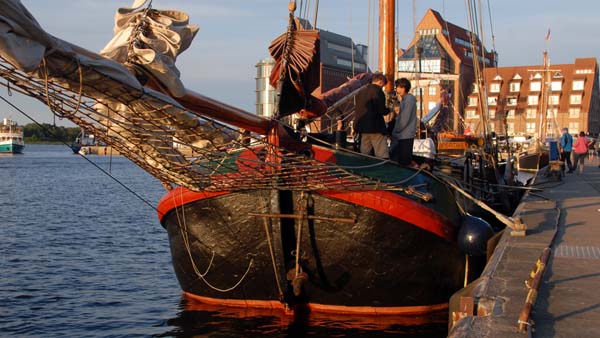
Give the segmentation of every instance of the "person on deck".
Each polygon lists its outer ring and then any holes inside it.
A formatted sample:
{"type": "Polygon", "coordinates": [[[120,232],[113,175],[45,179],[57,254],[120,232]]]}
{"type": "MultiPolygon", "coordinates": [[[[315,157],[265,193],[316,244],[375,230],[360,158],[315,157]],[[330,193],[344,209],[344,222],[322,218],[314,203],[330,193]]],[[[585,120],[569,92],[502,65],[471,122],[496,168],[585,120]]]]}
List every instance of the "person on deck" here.
{"type": "Polygon", "coordinates": [[[393,131],[391,137],[390,154],[390,158],[402,165],[410,165],[412,158],[413,144],[417,126],[416,105],[416,99],[414,95],[410,94],[411,84],[409,80],[405,78],[401,78],[395,81],[396,92],[401,100],[400,112],[396,119],[393,131]]]}
{"type": "Polygon", "coordinates": [[[561,129],[562,134],[560,138],[561,155],[560,159],[567,164],[568,173],[573,173],[574,169],[573,165],[571,161],[571,154],[573,142],[573,138],[569,133],[567,127],[561,129]]]}
{"type": "Polygon", "coordinates": [[[360,134],[360,152],[363,154],[370,154],[373,150],[376,157],[388,159],[387,133],[386,124],[383,117],[388,114],[389,110],[386,106],[386,99],[382,88],[387,82],[386,76],[379,73],[374,75],[369,85],[356,96],[356,107],[354,127],[356,132],[360,134]]]}
{"type": "Polygon", "coordinates": [[[584,165],[585,157],[587,157],[588,151],[588,141],[585,135],[585,132],[581,131],[573,147],[573,150],[575,154],[574,168],[575,170],[579,164],[579,174],[583,173],[583,169],[584,165]]]}

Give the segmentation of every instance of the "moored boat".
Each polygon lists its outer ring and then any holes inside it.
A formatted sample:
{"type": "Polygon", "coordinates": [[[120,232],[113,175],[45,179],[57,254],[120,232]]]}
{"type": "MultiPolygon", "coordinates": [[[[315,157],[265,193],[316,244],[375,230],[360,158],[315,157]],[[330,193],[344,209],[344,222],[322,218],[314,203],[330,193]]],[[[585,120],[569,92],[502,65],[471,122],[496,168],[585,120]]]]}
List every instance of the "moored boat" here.
{"type": "MultiPolygon", "coordinates": [[[[19,16],[19,24],[29,28],[4,38],[13,40],[3,46],[18,46],[21,38],[33,44],[27,59],[19,56],[24,50],[1,49],[3,75],[9,82],[45,103],[53,102],[53,109],[65,108],[62,115],[86,129],[163,182],[168,191],[159,204],[159,219],[168,232],[175,272],[186,296],[200,301],[239,307],[276,307],[290,310],[299,306],[318,311],[388,314],[430,313],[446,308],[449,296],[470,280],[466,267],[469,255],[483,255],[469,250],[474,237],[480,246],[488,238],[483,235],[492,232],[488,223],[468,215],[480,203],[465,203],[465,199],[474,199],[472,187],[479,187],[477,194],[484,196],[495,194],[488,189],[488,167],[483,156],[478,158],[478,182],[465,169],[467,193],[458,188],[461,178],[449,178],[431,173],[426,163],[416,169],[354,152],[344,147],[307,137],[290,127],[285,118],[297,113],[308,119],[325,113],[338,102],[350,99],[368,83],[371,73],[360,74],[336,90],[313,96],[318,52],[319,31],[299,27],[291,5],[288,31],[274,41],[270,50],[277,64],[270,80],[279,90],[278,115],[269,120],[187,90],[177,78],[161,79],[164,64],[173,64],[176,55],[187,47],[198,28],[189,25],[185,13],[147,8],[120,9],[121,22],[136,23],[134,31],[145,36],[114,40],[101,56],[48,35],[27,15],[19,16]],[[132,41],[147,49],[145,38],[164,35],[143,30],[162,29],[166,21],[183,40],[171,52],[156,70],[127,53],[132,41]],[[191,150],[184,155],[174,144],[186,145],[191,150]]],[[[394,0],[381,0],[381,6],[389,42],[393,40],[394,0]]],[[[4,0],[0,12],[4,17],[27,12],[17,1],[4,0]]],[[[392,64],[394,48],[386,48],[388,64],[392,64]]],[[[388,77],[395,73],[384,65],[388,77]]]]}
{"type": "Polygon", "coordinates": [[[9,154],[21,154],[25,146],[23,136],[23,129],[19,126],[13,121],[9,118],[4,118],[0,127],[0,153],[9,154]]]}

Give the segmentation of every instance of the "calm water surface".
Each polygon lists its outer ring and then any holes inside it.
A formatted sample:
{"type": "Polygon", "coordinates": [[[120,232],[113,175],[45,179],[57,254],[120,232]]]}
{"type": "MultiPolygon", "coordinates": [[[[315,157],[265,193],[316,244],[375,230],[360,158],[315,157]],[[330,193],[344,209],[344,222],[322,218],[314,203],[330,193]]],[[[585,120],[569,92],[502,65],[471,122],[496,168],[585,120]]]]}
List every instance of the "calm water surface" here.
{"type": "MultiPolygon", "coordinates": [[[[228,309],[208,308],[199,304],[189,304],[181,299],[181,293],[171,265],[167,234],[158,222],[155,210],[82,158],[63,145],[27,145],[23,155],[0,156],[0,336],[7,337],[324,337],[445,337],[445,314],[434,323],[418,326],[414,324],[420,318],[392,319],[314,317],[293,318],[277,313],[253,313],[228,309]]],[[[165,191],[159,182],[123,157],[89,156],[91,160],[155,206],[165,191]]]]}

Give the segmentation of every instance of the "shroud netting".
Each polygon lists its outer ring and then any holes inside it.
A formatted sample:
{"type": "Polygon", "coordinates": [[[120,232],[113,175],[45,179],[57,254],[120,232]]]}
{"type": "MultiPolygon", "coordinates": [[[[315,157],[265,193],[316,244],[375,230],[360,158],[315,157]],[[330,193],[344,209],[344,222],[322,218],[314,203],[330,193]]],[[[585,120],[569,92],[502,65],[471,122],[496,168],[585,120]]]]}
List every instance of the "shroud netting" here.
{"type": "Polygon", "coordinates": [[[2,84],[8,88],[37,99],[48,105],[54,114],[68,119],[91,133],[164,183],[180,185],[194,191],[236,191],[254,189],[306,190],[365,190],[397,188],[374,179],[362,176],[334,164],[316,160],[268,143],[267,138],[257,134],[244,132],[186,109],[171,98],[147,88],[132,86],[95,70],[93,66],[82,65],[75,56],[55,51],[46,55],[44,61],[36,71],[30,74],[16,68],[0,56],[0,74],[7,82],[2,84]]]}

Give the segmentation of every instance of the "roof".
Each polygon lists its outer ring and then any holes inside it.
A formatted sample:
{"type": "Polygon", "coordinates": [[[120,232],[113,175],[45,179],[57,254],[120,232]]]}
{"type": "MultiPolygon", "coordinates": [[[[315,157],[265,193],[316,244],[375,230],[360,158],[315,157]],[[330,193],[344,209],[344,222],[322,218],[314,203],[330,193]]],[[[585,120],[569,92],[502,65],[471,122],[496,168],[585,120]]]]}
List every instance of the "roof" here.
{"type": "MultiPolygon", "coordinates": [[[[439,33],[434,34],[441,47],[451,54],[452,54],[454,59],[458,59],[462,63],[472,65],[472,58],[466,56],[467,52],[471,53],[471,48],[458,42],[457,39],[464,41],[468,45],[471,40],[471,33],[470,31],[443,19],[440,13],[432,9],[428,9],[424,16],[417,27],[417,31],[433,29],[438,29],[439,33]]],[[[418,35],[417,33],[407,48],[410,49],[416,42],[417,37],[425,39],[427,35],[418,35]]],[[[495,53],[485,50],[485,56],[494,62],[495,59],[495,53]]],[[[475,43],[478,48],[482,47],[480,39],[475,35],[475,43]]]]}

